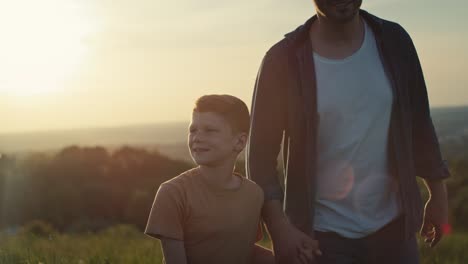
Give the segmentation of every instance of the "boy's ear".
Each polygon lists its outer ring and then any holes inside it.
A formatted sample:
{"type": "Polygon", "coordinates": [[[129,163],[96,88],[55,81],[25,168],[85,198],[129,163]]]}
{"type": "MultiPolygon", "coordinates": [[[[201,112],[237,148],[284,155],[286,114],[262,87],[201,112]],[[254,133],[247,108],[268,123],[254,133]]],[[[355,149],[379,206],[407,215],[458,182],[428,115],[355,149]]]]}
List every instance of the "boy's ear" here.
{"type": "Polygon", "coordinates": [[[247,143],[248,139],[248,134],[243,132],[237,136],[237,141],[235,146],[234,149],[237,152],[241,152],[245,147],[247,143]]]}

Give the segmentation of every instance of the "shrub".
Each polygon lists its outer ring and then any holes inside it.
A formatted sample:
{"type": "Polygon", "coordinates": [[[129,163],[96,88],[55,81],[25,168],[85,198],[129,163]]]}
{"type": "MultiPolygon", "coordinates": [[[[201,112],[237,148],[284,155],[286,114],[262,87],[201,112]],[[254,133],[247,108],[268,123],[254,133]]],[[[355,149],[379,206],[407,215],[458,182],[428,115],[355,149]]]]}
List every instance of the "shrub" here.
{"type": "Polygon", "coordinates": [[[21,234],[28,235],[32,235],[40,237],[48,237],[52,235],[56,235],[58,233],[57,232],[53,226],[43,221],[39,220],[35,220],[28,223],[21,228],[19,233],[21,234]]]}

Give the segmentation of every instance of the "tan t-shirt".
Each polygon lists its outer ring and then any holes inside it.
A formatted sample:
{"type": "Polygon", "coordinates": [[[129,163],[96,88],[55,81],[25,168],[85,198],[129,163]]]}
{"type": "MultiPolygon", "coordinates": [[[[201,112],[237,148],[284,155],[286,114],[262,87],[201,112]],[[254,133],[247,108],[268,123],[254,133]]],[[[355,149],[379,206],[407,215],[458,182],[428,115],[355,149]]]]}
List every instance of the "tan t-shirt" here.
{"type": "Polygon", "coordinates": [[[260,215],[261,208],[263,204],[263,193],[260,187],[253,182],[239,175],[242,180],[239,188],[231,190],[221,189],[215,187],[201,177],[199,169],[197,168],[185,172],[161,185],[156,195],[144,234],[158,238],[162,237],[184,241],[188,264],[242,264],[250,262],[253,246],[257,240],[260,215]]]}

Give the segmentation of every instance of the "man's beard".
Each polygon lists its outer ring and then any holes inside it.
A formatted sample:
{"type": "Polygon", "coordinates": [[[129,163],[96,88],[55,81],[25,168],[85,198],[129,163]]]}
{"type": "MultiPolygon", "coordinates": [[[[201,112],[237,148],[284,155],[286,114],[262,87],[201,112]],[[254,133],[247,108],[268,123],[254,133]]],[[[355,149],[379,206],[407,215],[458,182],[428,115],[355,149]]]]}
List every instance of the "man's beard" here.
{"type": "Polygon", "coordinates": [[[319,13],[326,18],[334,23],[338,23],[343,24],[348,22],[352,20],[358,12],[360,7],[362,3],[362,0],[338,0],[334,1],[320,0],[316,0],[316,5],[319,13]]]}

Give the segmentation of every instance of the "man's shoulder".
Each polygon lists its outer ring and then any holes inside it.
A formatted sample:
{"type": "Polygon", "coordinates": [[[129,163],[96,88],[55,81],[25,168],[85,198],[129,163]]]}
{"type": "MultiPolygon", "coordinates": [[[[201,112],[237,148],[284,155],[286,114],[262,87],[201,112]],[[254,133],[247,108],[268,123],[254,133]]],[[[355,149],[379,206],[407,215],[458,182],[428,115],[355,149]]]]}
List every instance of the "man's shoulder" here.
{"type": "Polygon", "coordinates": [[[284,37],[283,38],[274,44],[267,50],[266,54],[282,54],[288,51],[291,47],[291,42],[288,38],[284,37]]]}
{"type": "Polygon", "coordinates": [[[369,19],[371,20],[380,27],[384,35],[389,37],[392,38],[396,38],[393,40],[406,40],[404,41],[411,40],[411,39],[409,34],[403,26],[398,23],[394,21],[388,20],[369,13],[365,11],[363,11],[363,15],[369,19]]]}
{"type": "Polygon", "coordinates": [[[268,60],[274,60],[285,59],[290,53],[293,48],[291,40],[285,37],[280,40],[271,46],[267,51],[265,55],[265,59],[268,60]]]}
{"type": "Polygon", "coordinates": [[[410,40],[411,38],[409,34],[403,26],[396,22],[387,20],[383,20],[383,24],[385,31],[394,36],[399,37],[399,40],[410,40]]]}

